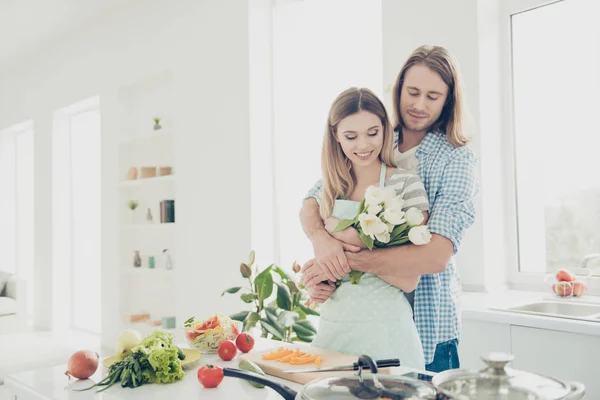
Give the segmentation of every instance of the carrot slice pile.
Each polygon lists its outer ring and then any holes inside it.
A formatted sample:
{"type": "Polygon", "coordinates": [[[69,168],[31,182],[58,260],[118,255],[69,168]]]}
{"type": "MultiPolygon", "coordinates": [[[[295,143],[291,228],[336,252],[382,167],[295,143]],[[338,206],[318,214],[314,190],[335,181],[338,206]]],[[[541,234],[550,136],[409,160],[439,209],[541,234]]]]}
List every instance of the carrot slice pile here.
{"type": "Polygon", "coordinates": [[[302,352],[298,347],[294,350],[285,347],[281,347],[276,350],[271,351],[262,355],[261,358],[265,360],[271,360],[283,363],[288,363],[292,365],[302,365],[314,363],[319,368],[321,365],[323,360],[318,355],[314,355],[307,352],[302,352]]]}

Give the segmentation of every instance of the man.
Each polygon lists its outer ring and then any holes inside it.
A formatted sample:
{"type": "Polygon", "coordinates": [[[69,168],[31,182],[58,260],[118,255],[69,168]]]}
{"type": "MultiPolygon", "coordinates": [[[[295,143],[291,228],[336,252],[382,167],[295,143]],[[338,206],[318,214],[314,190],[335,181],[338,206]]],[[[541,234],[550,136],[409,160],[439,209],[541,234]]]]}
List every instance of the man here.
{"type": "Polygon", "coordinates": [[[332,285],[320,282],[338,280],[351,270],[355,270],[398,279],[421,276],[416,290],[407,296],[413,305],[416,325],[422,341],[427,371],[438,372],[459,367],[458,342],[460,335],[460,278],[454,262],[454,256],[466,231],[475,219],[474,199],[478,190],[476,175],[476,158],[467,145],[468,139],[465,134],[464,117],[465,108],[458,65],[445,48],[434,46],[421,46],[413,52],[399,73],[393,91],[393,121],[397,137],[396,157],[399,167],[417,173],[424,183],[431,207],[428,225],[432,235],[431,243],[422,246],[408,245],[357,252],[356,249],[333,238],[325,231],[314,196],[320,189],[321,181],[314,186],[304,202],[300,215],[303,229],[313,244],[315,259],[305,263],[303,281],[309,288],[313,301],[325,302],[334,290],[332,285]]]}

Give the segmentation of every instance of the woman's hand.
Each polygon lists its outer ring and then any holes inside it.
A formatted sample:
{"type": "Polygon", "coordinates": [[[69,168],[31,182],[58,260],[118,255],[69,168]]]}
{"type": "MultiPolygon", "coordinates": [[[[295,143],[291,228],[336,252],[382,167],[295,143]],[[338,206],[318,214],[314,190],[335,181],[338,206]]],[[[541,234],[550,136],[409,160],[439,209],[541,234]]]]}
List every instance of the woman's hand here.
{"type": "Polygon", "coordinates": [[[301,270],[302,274],[301,282],[309,291],[316,287],[325,282],[329,282],[330,285],[333,285],[333,289],[335,289],[335,281],[328,279],[326,274],[322,270],[313,258],[305,263],[301,270]]]}
{"type": "MultiPolygon", "coordinates": [[[[337,281],[350,272],[346,256],[344,251],[355,252],[360,251],[360,247],[353,244],[346,243],[332,236],[328,231],[322,230],[321,233],[315,235],[312,239],[313,247],[316,263],[326,275],[326,280],[337,281]]],[[[334,222],[330,221],[330,225],[334,222]]],[[[333,229],[338,225],[336,224],[333,229]]]]}
{"type": "Polygon", "coordinates": [[[332,233],[338,225],[339,221],[337,218],[330,217],[325,220],[325,228],[330,234],[334,238],[344,243],[344,244],[354,246],[360,249],[366,249],[367,247],[360,238],[357,230],[353,227],[348,227],[341,231],[340,232],[332,233]]]}

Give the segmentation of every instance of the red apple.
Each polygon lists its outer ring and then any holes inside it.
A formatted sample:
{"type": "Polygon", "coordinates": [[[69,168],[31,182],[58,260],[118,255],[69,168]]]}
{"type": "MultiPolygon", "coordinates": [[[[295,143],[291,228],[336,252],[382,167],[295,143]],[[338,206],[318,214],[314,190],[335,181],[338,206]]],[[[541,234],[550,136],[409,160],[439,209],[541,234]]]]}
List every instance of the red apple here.
{"type": "Polygon", "coordinates": [[[556,274],[556,278],[558,282],[572,282],[576,280],[576,277],[569,271],[565,269],[560,269],[556,274]]]}
{"type": "Polygon", "coordinates": [[[573,291],[572,283],[568,282],[559,282],[557,283],[552,285],[552,288],[554,292],[558,295],[562,297],[566,297],[571,295],[573,291]]]}
{"type": "Polygon", "coordinates": [[[586,291],[587,289],[587,285],[585,282],[577,281],[575,282],[573,282],[573,294],[574,296],[579,297],[583,295],[586,291]]]}

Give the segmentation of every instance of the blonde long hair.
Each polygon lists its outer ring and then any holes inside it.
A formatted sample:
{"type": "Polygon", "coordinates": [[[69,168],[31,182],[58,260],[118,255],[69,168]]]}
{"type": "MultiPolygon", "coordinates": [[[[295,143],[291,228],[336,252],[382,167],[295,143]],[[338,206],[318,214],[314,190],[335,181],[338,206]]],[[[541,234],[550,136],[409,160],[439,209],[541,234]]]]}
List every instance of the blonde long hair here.
{"type": "Polygon", "coordinates": [[[394,130],[400,132],[399,139],[402,143],[402,126],[404,126],[400,111],[400,98],[406,71],[415,65],[422,64],[437,72],[449,89],[445,105],[440,116],[430,129],[440,129],[445,132],[447,139],[453,146],[458,147],[466,145],[469,141],[469,137],[465,133],[466,127],[465,116],[466,108],[462,86],[462,79],[459,73],[458,62],[444,47],[425,45],[415,49],[402,68],[396,80],[393,91],[393,106],[394,130]]]}
{"type": "Polygon", "coordinates": [[[321,217],[325,219],[332,215],[334,201],[339,198],[347,198],[353,191],[356,184],[351,162],[345,155],[340,144],[336,139],[338,123],[347,117],[362,111],[370,112],[380,118],[382,125],[384,138],[382,149],[378,158],[389,167],[396,168],[394,157],[394,138],[387,112],[384,105],[378,97],[369,89],[352,87],[341,93],[332,103],[329,113],[325,131],[322,149],[322,167],[323,179],[322,198],[320,208],[321,217]]]}

